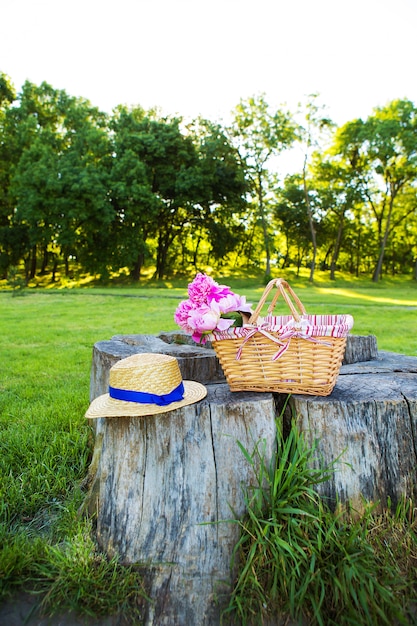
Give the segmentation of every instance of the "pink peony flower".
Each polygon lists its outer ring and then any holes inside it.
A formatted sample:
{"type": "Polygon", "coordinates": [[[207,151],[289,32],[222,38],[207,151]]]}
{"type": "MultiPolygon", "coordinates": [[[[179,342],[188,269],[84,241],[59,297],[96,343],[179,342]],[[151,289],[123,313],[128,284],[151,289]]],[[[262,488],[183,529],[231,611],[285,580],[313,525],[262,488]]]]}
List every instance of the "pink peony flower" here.
{"type": "Polygon", "coordinates": [[[231,293],[219,300],[218,304],[222,313],[226,313],[238,311],[250,313],[251,311],[251,305],[246,302],[246,297],[237,294],[231,293]]]}
{"type": "Polygon", "coordinates": [[[220,318],[217,325],[216,329],[220,331],[222,331],[226,330],[231,326],[233,325],[234,321],[233,319],[220,318]]]}
{"type": "Polygon", "coordinates": [[[191,335],[192,339],[197,343],[200,344],[204,344],[207,342],[207,338],[201,333],[197,331],[194,331],[191,335]]]}
{"type": "Polygon", "coordinates": [[[188,322],[188,320],[190,313],[193,309],[193,306],[189,299],[181,302],[178,306],[174,315],[174,321],[184,330],[189,333],[191,333],[192,329],[188,322]]]}
{"type": "Polygon", "coordinates": [[[215,329],[220,319],[219,315],[214,311],[207,307],[202,308],[194,310],[191,310],[188,319],[188,323],[191,328],[199,332],[207,332],[215,329]]]}
{"type": "Polygon", "coordinates": [[[188,287],[188,294],[191,301],[197,304],[210,304],[213,300],[217,301],[231,293],[230,289],[226,286],[220,285],[210,277],[202,273],[198,273],[192,282],[188,287]]]}
{"type": "Polygon", "coordinates": [[[175,322],[188,333],[192,335],[193,340],[199,343],[205,343],[208,335],[214,330],[224,331],[234,324],[237,317],[229,314],[241,312],[251,313],[250,305],[246,302],[246,298],[232,292],[229,287],[219,284],[207,275],[199,273],[189,285],[188,290],[189,299],[181,302],[178,306],[174,316],[175,322]],[[221,316],[226,315],[227,319],[221,316]]]}
{"type": "Polygon", "coordinates": [[[205,343],[206,339],[205,335],[209,333],[216,328],[218,323],[219,323],[220,317],[216,312],[210,309],[207,305],[204,305],[198,309],[191,310],[187,321],[189,326],[192,330],[192,339],[198,343],[205,343]]]}

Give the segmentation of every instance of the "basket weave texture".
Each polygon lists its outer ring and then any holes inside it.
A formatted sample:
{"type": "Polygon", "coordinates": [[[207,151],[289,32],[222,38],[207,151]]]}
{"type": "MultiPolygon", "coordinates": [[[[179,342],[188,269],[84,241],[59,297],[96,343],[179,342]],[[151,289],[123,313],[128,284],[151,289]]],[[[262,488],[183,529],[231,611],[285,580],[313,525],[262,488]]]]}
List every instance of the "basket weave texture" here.
{"type": "Polygon", "coordinates": [[[346,345],[346,338],[353,325],[353,318],[349,315],[307,315],[303,305],[286,281],[282,279],[274,279],[268,283],[260,300],[248,323],[241,327],[234,327],[222,332],[213,331],[210,339],[218,357],[231,391],[246,391],[291,393],[326,396],[331,393],[335,385],[343,359],[346,345]],[[282,296],[290,309],[292,315],[278,316],[271,315],[280,296],[282,296]],[[265,318],[260,318],[259,314],[273,288],[277,288],[265,318]]]}

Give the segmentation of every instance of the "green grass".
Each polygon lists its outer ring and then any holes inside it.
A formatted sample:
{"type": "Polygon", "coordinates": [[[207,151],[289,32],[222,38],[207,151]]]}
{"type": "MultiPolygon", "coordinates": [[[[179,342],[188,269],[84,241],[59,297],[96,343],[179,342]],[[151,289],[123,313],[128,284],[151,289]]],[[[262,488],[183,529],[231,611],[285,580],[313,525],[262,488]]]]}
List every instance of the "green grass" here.
{"type": "MultiPolygon", "coordinates": [[[[90,424],[83,417],[89,402],[89,383],[92,349],[95,342],[110,339],[114,334],[156,333],[175,329],[173,314],[178,302],[186,296],[187,280],[167,283],[148,283],[132,287],[106,287],[27,289],[13,293],[5,289],[0,290],[0,365],[2,374],[0,380],[0,602],[22,586],[42,593],[43,609],[50,612],[64,608],[73,608],[84,614],[128,613],[136,615],[139,623],[144,593],[139,573],[107,559],[94,546],[91,521],[79,518],[77,512],[84,498],[80,485],[86,474],[91,457],[93,438],[90,424]],[[119,594],[114,583],[116,572],[121,588],[126,582],[125,593],[119,594]],[[91,594],[80,584],[84,576],[90,581],[91,594]]],[[[355,319],[355,334],[376,334],[379,348],[417,356],[417,283],[407,279],[389,280],[375,285],[368,281],[353,281],[342,278],[333,283],[318,274],[315,285],[310,285],[306,277],[288,276],[290,283],[310,313],[351,313],[355,319]]],[[[261,280],[257,278],[217,276],[218,281],[228,284],[256,305],[264,289],[261,280]]],[[[287,313],[284,304],[280,302],[276,313],[287,313]]]]}
{"type": "Polygon", "coordinates": [[[317,495],[315,486],[329,477],[334,467],[314,471],[316,452],[307,447],[294,422],[285,440],[278,425],[276,466],[267,466],[257,448],[252,452],[241,449],[249,464],[260,467],[255,485],[245,487],[246,516],[239,522],[241,534],[234,551],[234,560],[238,565],[238,573],[229,604],[223,614],[225,624],[231,618],[240,625],[269,623],[277,615],[306,623],[312,626],[374,626],[412,623],[410,598],[415,599],[417,592],[415,569],[417,554],[417,518],[410,502],[402,502],[396,511],[377,515],[370,504],[361,517],[347,516],[346,511],[335,515],[317,495]]]}

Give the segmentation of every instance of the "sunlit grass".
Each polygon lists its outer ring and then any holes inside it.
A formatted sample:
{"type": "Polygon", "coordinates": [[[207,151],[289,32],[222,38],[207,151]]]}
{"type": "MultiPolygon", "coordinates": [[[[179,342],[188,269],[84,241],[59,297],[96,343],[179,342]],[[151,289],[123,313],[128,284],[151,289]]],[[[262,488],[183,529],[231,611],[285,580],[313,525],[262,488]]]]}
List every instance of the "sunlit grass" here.
{"type": "MultiPolygon", "coordinates": [[[[169,281],[145,282],[138,285],[101,287],[96,285],[85,288],[50,290],[29,289],[22,293],[29,295],[13,299],[13,306],[6,303],[10,294],[0,291],[0,303],[3,321],[28,327],[24,333],[26,345],[37,343],[33,329],[39,330],[34,320],[40,320],[55,332],[54,343],[58,348],[61,336],[67,337],[68,329],[81,346],[86,343],[91,346],[97,341],[110,338],[113,334],[154,333],[176,329],[173,314],[179,301],[187,297],[187,278],[169,281]]],[[[291,274],[286,278],[301,300],[308,314],[333,314],[350,313],[355,317],[354,334],[375,334],[380,349],[417,356],[417,282],[408,277],[388,280],[375,284],[368,279],[350,279],[342,276],[331,282],[326,274],[316,273],[320,280],[312,286],[308,281],[308,277],[298,277],[291,274]]],[[[229,285],[255,306],[265,289],[261,277],[214,276],[218,281],[229,285]]],[[[276,314],[287,314],[288,308],[280,297],[275,310],[276,314]]]]}
{"type": "Polygon", "coordinates": [[[405,306],[414,307],[417,309],[417,293],[415,299],[404,299],[403,293],[396,294],[396,297],[382,297],[378,294],[374,293],[363,293],[359,290],[338,289],[326,288],[318,288],[318,292],[323,294],[324,297],[338,296],[344,298],[355,300],[357,302],[364,301],[374,303],[380,303],[405,306]]]}
{"type": "MultiPolygon", "coordinates": [[[[2,374],[0,382],[0,599],[22,586],[39,586],[44,591],[50,588],[50,607],[64,603],[67,588],[70,605],[75,607],[77,579],[87,571],[91,581],[96,576],[95,599],[112,580],[115,572],[121,577],[123,570],[91,548],[89,530],[78,519],[76,513],[83,499],[80,484],[88,469],[93,443],[91,426],[83,416],[88,406],[92,350],[95,343],[119,334],[155,334],[176,329],[173,316],[177,304],[187,296],[187,278],[170,281],[148,282],[138,285],[104,287],[90,283],[88,287],[27,289],[14,296],[11,291],[0,290],[0,365],[2,374]],[[74,567],[74,557],[85,553],[86,569],[74,567]],[[59,585],[53,585],[54,576],[60,580],[59,585]]],[[[379,348],[416,356],[417,352],[417,283],[406,278],[375,285],[368,281],[351,281],[341,278],[334,283],[324,278],[311,286],[307,278],[291,275],[287,278],[309,313],[351,313],[355,320],[354,334],[376,334],[379,348]]],[[[256,305],[264,289],[262,279],[255,276],[226,276],[214,276],[219,282],[227,284],[256,305]]],[[[113,586],[112,597],[106,610],[122,610],[123,602],[113,586]]],[[[131,601],[141,603],[140,579],[126,574],[137,594],[131,601]]],[[[87,612],[92,609],[83,596],[78,609],[87,612]]],[[[288,313],[281,298],[277,304],[276,314],[288,313]]]]}

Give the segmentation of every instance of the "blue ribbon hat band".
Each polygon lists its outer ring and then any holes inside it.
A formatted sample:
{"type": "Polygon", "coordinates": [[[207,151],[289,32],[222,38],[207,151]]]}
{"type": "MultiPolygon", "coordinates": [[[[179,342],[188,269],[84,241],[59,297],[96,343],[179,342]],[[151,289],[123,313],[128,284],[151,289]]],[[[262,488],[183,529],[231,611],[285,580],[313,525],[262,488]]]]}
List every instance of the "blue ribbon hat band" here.
{"type": "Polygon", "coordinates": [[[109,386],[109,394],[111,398],[124,401],[133,402],[144,404],[154,404],[160,406],[165,406],[175,402],[182,401],[184,397],[184,387],[182,381],[176,388],[169,393],[164,395],[160,395],[116,388],[109,386]]]}

